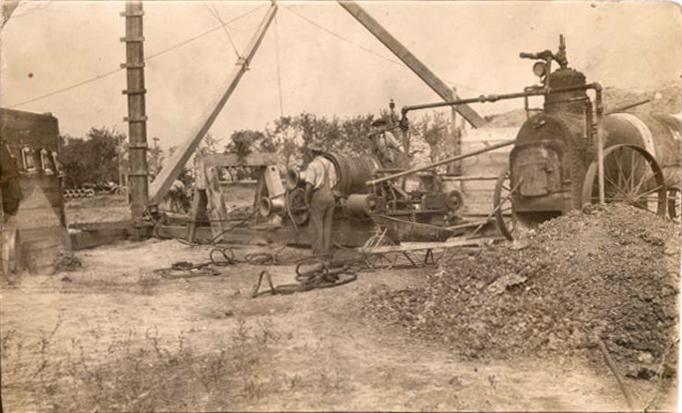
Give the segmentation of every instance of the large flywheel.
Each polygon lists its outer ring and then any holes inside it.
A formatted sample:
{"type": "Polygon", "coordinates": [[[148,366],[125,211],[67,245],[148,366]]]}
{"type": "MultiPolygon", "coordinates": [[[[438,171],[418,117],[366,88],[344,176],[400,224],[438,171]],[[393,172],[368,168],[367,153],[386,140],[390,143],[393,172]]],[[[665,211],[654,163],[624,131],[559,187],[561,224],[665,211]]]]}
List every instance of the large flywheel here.
{"type": "MultiPolygon", "coordinates": [[[[635,145],[624,144],[608,147],[604,152],[604,203],[624,203],[660,215],[665,215],[668,208],[667,201],[667,189],[665,185],[663,173],[654,156],[644,149],[635,145]]],[[[588,168],[583,184],[582,203],[583,207],[599,202],[598,175],[597,171],[598,167],[597,161],[593,161],[588,168]]]]}
{"type": "Polygon", "coordinates": [[[293,223],[298,226],[305,224],[309,217],[309,210],[305,202],[305,189],[298,187],[292,190],[287,190],[286,195],[286,206],[287,214],[293,223]]]}

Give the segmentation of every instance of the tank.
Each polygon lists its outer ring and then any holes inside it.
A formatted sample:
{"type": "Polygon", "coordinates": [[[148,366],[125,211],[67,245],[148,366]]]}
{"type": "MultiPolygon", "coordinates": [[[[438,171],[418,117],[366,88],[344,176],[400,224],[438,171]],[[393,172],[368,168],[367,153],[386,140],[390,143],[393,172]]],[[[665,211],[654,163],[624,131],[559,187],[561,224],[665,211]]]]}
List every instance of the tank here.
{"type": "Polygon", "coordinates": [[[679,185],[680,147],[680,122],[674,115],[638,113],[614,113],[604,117],[600,126],[604,137],[605,147],[621,144],[631,144],[639,146],[645,149],[654,156],[663,171],[666,187],[679,185]]]}

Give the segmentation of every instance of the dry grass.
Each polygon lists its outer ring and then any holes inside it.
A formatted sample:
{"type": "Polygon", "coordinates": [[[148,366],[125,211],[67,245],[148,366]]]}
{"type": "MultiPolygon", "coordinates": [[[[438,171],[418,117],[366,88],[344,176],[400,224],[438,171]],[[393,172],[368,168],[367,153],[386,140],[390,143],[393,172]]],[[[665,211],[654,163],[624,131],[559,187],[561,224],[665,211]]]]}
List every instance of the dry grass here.
{"type": "Polygon", "coordinates": [[[90,329],[80,336],[71,338],[68,343],[57,343],[55,336],[61,322],[57,323],[52,331],[42,332],[37,340],[20,337],[15,330],[4,331],[0,340],[3,372],[2,383],[3,395],[12,395],[5,401],[7,410],[69,411],[192,411],[232,409],[244,402],[252,403],[262,398],[268,381],[258,375],[257,370],[268,353],[268,346],[279,339],[267,322],[251,327],[241,319],[235,334],[212,348],[219,348],[213,351],[199,351],[190,340],[188,333],[181,333],[174,342],[164,341],[155,328],[140,333],[133,329],[105,331],[100,326],[90,329]]]}

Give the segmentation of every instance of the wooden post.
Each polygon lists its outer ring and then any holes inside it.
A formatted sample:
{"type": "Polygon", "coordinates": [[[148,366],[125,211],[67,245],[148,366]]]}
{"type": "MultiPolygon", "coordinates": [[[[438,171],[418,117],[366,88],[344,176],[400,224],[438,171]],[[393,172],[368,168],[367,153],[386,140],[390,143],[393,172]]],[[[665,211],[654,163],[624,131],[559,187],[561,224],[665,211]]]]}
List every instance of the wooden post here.
{"type": "MultiPolygon", "coordinates": [[[[350,0],[337,0],[340,6],[346,10],[351,15],[418,76],[445,101],[448,102],[459,98],[455,95],[453,95],[451,89],[424,64],[393,36],[376,20],[359,5],[355,2],[350,0]]],[[[484,126],[487,122],[472,108],[466,104],[462,104],[455,107],[458,112],[475,128],[484,126]]]]}
{"type": "Polygon", "coordinates": [[[120,66],[126,69],[127,77],[127,89],[122,92],[127,95],[128,109],[128,116],[123,119],[128,123],[129,145],[129,165],[128,184],[131,201],[131,210],[134,222],[140,220],[148,202],[148,174],[146,124],[145,90],[144,67],[143,6],[142,1],[127,0],[125,10],[121,15],[125,17],[126,35],[120,40],[126,44],[126,62],[120,66]]]}

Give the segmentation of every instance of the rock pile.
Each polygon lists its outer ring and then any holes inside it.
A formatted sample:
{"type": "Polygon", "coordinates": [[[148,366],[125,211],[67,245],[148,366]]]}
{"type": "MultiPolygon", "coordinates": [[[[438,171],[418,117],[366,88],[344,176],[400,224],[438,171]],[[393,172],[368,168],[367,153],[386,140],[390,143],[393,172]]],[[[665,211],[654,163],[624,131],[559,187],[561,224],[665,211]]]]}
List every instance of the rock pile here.
{"type": "Polygon", "coordinates": [[[370,294],[364,308],[368,316],[402,326],[414,334],[426,339],[444,342],[464,356],[471,358],[504,358],[514,356],[564,353],[591,346],[596,335],[605,342],[613,358],[635,371],[647,368],[652,372],[664,356],[673,341],[677,336],[677,300],[679,289],[679,233],[674,224],[661,217],[625,205],[611,205],[588,214],[574,213],[546,222],[523,240],[483,251],[480,255],[459,261],[429,275],[425,285],[397,291],[375,291],[370,294]]]}

